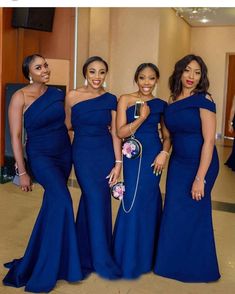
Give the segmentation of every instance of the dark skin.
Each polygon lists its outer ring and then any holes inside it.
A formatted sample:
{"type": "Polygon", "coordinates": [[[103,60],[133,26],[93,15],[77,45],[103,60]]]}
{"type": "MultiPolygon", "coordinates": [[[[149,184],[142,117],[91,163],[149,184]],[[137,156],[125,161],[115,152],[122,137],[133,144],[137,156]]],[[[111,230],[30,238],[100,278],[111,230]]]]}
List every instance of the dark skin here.
{"type": "MultiPolygon", "coordinates": [[[[150,109],[146,102],[154,98],[152,92],[157,82],[157,77],[155,71],[148,67],[139,72],[137,83],[138,91],[130,94],[126,94],[121,96],[119,100],[118,106],[117,117],[117,133],[120,138],[124,138],[129,136],[137,130],[142,124],[146,120],[150,113],[150,109]],[[139,100],[144,102],[140,108],[140,114],[139,118],[135,119],[131,124],[127,124],[126,109],[135,104],[139,100]]],[[[163,150],[166,152],[160,152],[156,157],[154,161],[151,166],[153,167],[153,171],[156,175],[160,174],[163,170],[166,164],[167,160],[167,153],[169,152],[171,145],[170,138],[170,134],[166,128],[162,117],[161,120],[161,129],[163,140],[163,150]]]]}
{"type": "MultiPolygon", "coordinates": [[[[200,109],[200,115],[202,127],[202,134],[204,141],[201,152],[200,162],[196,177],[194,181],[191,189],[192,199],[199,201],[204,197],[204,190],[205,186],[204,179],[210,165],[212,158],[215,141],[216,125],[216,115],[210,111],[205,109],[200,109]]],[[[197,86],[200,80],[201,76],[201,70],[200,66],[197,62],[193,60],[188,65],[183,73],[181,77],[182,87],[182,91],[180,95],[177,99],[178,100],[184,99],[192,95],[193,91],[197,86]]],[[[211,100],[210,96],[206,97],[211,100]]]]}
{"type": "Polygon", "coordinates": [[[23,115],[27,108],[33,103],[46,91],[47,87],[45,83],[49,81],[50,71],[47,63],[45,59],[40,57],[35,57],[29,65],[29,74],[33,80],[33,84],[30,84],[23,88],[15,92],[11,99],[8,116],[9,116],[9,121],[11,137],[11,140],[14,156],[20,177],[20,186],[21,190],[27,192],[32,190],[32,182],[26,170],[23,153],[22,139],[23,115]]]}
{"type": "MultiPolygon", "coordinates": [[[[66,96],[66,101],[65,99],[66,107],[66,123],[68,130],[72,130],[71,121],[71,108],[77,103],[97,97],[105,93],[105,91],[102,85],[105,80],[107,74],[106,69],[103,63],[99,61],[95,61],[90,63],[87,69],[86,77],[88,85],[69,92],[66,96]]],[[[111,136],[112,136],[114,153],[116,161],[122,161],[121,146],[121,141],[118,137],[116,133],[116,110],[111,112],[112,117],[110,129],[111,136]]],[[[116,162],[114,166],[107,177],[110,187],[117,183],[119,177],[121,172],[122,162],[116,162]]]]}

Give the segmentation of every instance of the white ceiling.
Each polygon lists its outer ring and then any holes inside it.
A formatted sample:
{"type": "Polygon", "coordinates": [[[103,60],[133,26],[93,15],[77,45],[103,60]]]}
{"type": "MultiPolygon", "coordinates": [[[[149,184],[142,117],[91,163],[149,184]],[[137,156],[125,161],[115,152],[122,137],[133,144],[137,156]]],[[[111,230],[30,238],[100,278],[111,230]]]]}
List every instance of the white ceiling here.
{"type": "MultiPolygon", "coordinates": [[[[188,11],[192,8],[186,7],[178,7],[173,9],[176,11],[180,9],[179,13],[178,11],[179,17],[182,15],[184,20],[191,26],[205,26],[203,27],[212,26],[235,26],[235,7],[221,8],[214,8],[214,9],[210,7],[209,9],[213,9],[213,11],[208,10],[207,12],[206,10],[207,8],[203,10],[202,10],[196,15],[201,14],[198,16],[195,15],[197,14],[193,14],[188,11]],[[202,19],[203,17],[209,20],[207,23],[204,23],[200,22],[199,18],[202,19]]],[[[202,9],[197,7],[196,9],[202,9]]]]}

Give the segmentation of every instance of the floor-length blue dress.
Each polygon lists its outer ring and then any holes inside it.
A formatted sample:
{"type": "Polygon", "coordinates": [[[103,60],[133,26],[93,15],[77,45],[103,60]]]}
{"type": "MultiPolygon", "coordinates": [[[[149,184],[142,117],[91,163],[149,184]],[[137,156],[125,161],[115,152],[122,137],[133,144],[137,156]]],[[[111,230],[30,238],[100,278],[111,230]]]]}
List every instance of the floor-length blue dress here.
{"type": "MultiPolygon", "coordinates": [[[[153,172],[151,165],[156,157],[162,149],[162,145],[158,131],[158,125],[167,102],[157,98],[155,98],[147,102],[150,109],[150,113],[148,117],[138,129],[135,134],[135,138],[141,142],[142,146],[142,155],[139,179],[135,202],[129,213],[124,212],[122,205],[120,205],[117,218],[115,224],[113,241],[115,260],[121,268],[123,273],[123,278],[128,279],[133,279],[137,278],[142,274],[149,272],[153,269],[154,259],[154,255],[156,251],[156,245],[160,223],[162,207],[162,200],[159,186],[160,176],[156,176],[153,172]]],[[[140,158],[132,159],[128,159],[124,156],[124,166],[123,166],[125,189],[124,200],[123,198],[125,210],[129,211],[134,195],[140,158]]],[[[134,121],[134,105],[128,108],[126,112],[127,118],[127,123],[134,121]]]]}
{"type": "Polygon", "coordinates": [[[207,282],[214,281],[220,278],[216,254],[212,222],[211,199],[211,191],[218,174],[219,164],[216,148],[214,146],[213,156],[209,168],[205,177],[206,182],[205,187],[205,196],[199,201],[192,200],[191,190],[199,165],[203,140],[200,113],[200,108],[205,109],[212,112],[216,111],[215,103],[206,98],[204,94],[196,94],[184,99],[174,102],[167,107],[165,113],[165,123],[171,134],[173,148],[168,168],[166,188],[166,194],[162,220],[160,230],[157,253],[156,262],[154,270],[156,274],[185,282],[207,282]]]}
{"type": "Polygon", "coordinates": [[[116,111],[117,103],[116,97],[107,92],[100,96],[79,102],[72,107],[71,120],[74,131],[73,150],[73,162],[77,179],[81,188],[82,193],[76,222],[79,248],[81,259],[82,269],[85,275],[94,271],[102,277],[109,279],[115,279],[121,276],[120,270],[115,263],[112,256],[112,222],[111,199],[107,176],[111,171],[115,164],[115,160],[112,137],[109,130],[109,126],[111,125],[112,111],[116,111]]]}
{"type": "Polygon", "coordinates": [[[41,184],[45,191],[41,208],[31,235],[27,248],[23,257],[5,265],[10,269],[2,282],[6,285],[16,287],[20,287],[25,286],[25,291],[36,292],[50,292],[54,287],[57,280],[61,279],[69,281],[78,281],[82,279],[82,275],[79,256],[77,246],[77,239],[71,197],[67,186],[67,182],[71,169],[72,160],[71,155],[71,146],[70,141],[66,127],[64,123],[65,116],[64,109],[64,95],[62,91],[56,88],[48,87],[45,93],[36,100],[24,113],[24,123],[27,134],[27,142],[26,149],[29,165],[37,182],[41,184]]]}

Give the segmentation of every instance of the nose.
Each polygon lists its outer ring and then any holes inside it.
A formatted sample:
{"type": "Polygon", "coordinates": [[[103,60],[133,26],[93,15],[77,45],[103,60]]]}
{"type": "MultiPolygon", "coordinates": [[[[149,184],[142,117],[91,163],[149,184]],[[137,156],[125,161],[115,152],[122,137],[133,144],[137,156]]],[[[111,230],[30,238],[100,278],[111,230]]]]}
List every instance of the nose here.
{"type": "Polygon", "coordinates": [[[192,80],[194,77],[194,72],[192,71],[190,71],[190,75],[189,75],[192,80]]]}

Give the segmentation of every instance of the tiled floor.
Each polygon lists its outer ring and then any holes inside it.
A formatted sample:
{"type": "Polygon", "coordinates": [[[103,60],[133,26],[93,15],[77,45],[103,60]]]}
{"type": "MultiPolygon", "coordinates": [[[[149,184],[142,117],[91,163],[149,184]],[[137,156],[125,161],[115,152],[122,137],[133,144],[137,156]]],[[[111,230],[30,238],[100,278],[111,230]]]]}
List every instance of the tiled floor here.
{"type": "MultiPolygon", "coordinates": [[[[231,147],[223,147],[222,143],[218,143],[218,148],[221,165],[220,173],[213,191],[213,208],[214,226],[218,256],[222,278],[217,283],[187,284],[159,277],[153,274],[149,274],[143,275],[140,279],[133,281],[107,281],[102,279],[95,274],[93,274],[87,279],[80,283],[69,283],[62,281],[58,281],[56,288],[50,293],[71,294],[77,293],[84,294],[171,294],[230,294],[235,293],[235,173],[226,167],[223,163],[231,150],[231,147]]],[[[0,185],[0,230],[1,234],[0,245],[0,265],[13,258],[21,256],[24,251],[41,203],[42,189],[39,185],[35,185],[33,193],[22,193],[12,183],[0,185]]],[[[0,294],[23,293],[23,288],[17,289],[4,286],[0,283],[0,294]]],[[[70,187],[70,189],[74,203],[74,209],[76,210],[78,204],[80,191],[77,187],[70,187]]],[[[115,218],[118,207],[118,202],[114,200],[113,205],[114,210],[113,217],[115,218]]],[[[7,273],[3,266],[0,266],[0,279],[7,273]]],[[[165,174],[160,182],[162,190],[164,193],[165,174]]]]}

